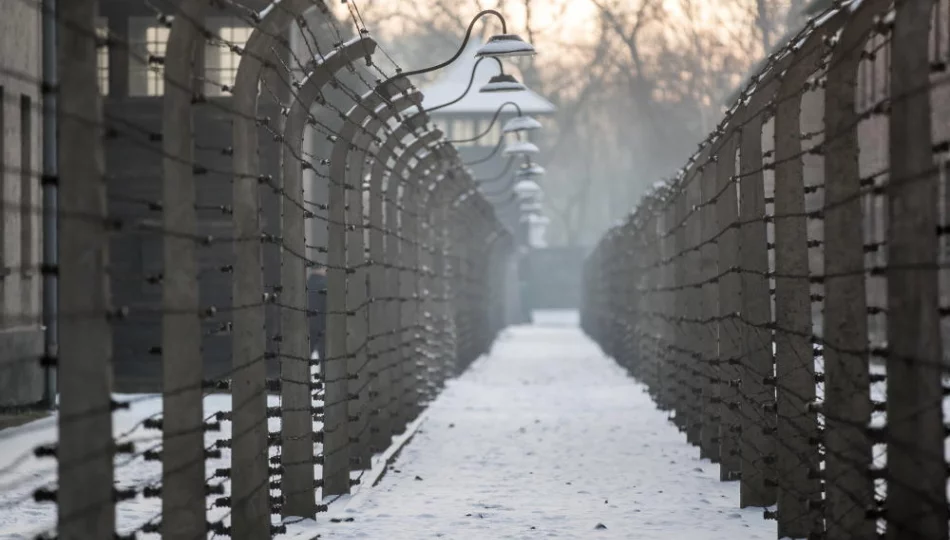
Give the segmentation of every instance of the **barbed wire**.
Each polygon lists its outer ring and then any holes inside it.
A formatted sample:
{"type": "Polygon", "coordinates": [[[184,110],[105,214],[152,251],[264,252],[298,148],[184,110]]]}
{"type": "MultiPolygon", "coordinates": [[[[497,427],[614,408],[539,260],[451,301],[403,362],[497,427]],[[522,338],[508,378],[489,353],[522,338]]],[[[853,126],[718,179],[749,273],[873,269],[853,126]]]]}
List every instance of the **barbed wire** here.
{"type": "Polygon", "coordinates": [[[946,193],[942,162],[950,148],[945,127],[948,44],[948,2],[836,2],[772,55],[714,131],[673,179],[654,187],[625,220],[606,233],[586,263],[582,326],[605,350],[645,383],[655,401],[706,457],[720,464],[721,479],[740,481],[740,507],[765,507],[764,517],[777,520],[779,537],[946,539],[948,523],[945,403],[950,387],[945,353],[947,235],[950,212],[937,193],[946,193]]]}

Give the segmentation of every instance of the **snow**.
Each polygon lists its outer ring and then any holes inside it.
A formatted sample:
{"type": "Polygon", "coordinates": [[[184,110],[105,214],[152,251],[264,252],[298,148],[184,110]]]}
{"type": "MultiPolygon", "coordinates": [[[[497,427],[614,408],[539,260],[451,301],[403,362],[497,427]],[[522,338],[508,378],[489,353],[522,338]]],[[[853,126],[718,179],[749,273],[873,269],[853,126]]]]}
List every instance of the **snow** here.
{"type": "MultiPolygon", "coordinates": [[[[35,447],[56,442],[57,419],[55,415],[15,428],[0,431],[0,540],[31,540],[41,533],[55,529],[56,512],[54,504],[33,502],[32,494],[37,488],[56,488],[57,461],[50,458],[37,458],[32,454],[35,447]]],[[[161,432],[143,429],[142,422],[148,418],[159,418],[162,408],[161,395],[131,395],[115,394],[114,400],[131,403],[130,409],[117,411],[113,416],[113,433],[119,442],[135,441],[138,457],[119,455],[114,458],[116,486],[121,489],[134,487],[138,489],[159,484],[161,477],[161,463],[157,461],[145,461],[140,455],[147,450],[161,450],[161,432]]],[[[144,498],[140,495],[132,500],[118,503],[116,515],[119,533],[126,534],[160,518],[161,503],[159,498],[144,498]]],[[[204,398],[204,414],[209,421],[218,411],[230,410],[230,395],[214,394],[204,398]]],[[[212,446],[217,440],[230,438],[230,422],[222,422],[220,431],[207,433],[205,437],[206,448],[212,446]]],[[[215,469],[230,466],[229,450],[222,450],[222,457],[206,461],[207,476],[211,477],[215,469]]],[[[228,522],[229,508],[218,508],[209,504],[208,519],[214,521],[224,519],[228,522]]],[[[304,523],[288,527],[288,533],[279,538],[295,538],[295,533],[304,523]]],[[[273,418],[269,420],[269,430],[275,432],[280,430],[280,419],[273,418]]],[[[269,396],[268,405],[275,406],[279,404],[279,396],[269,396]]],[[[157,534],[138,534],[140,539],[158,539],[157,534]]],[[[225,495],[229,494],[229,484],[225,481],[225,495]]],[[[272,447],[270,455],[276,455],[277,449],[272,447]]],[[[320,474],[320,466],[315,466],[315,474],[320,474]]],[[[208,502],[218,497],[213,495],[208,502]]]]}
{"type": "MultiPolygon", "coordinates": [[[[464,93],[469,81],[473,80],[473,86],[479,88],[490,81],[491,77],[497,74],[498,69],[495,62],[482,62],[476,66],[477,59],[474,54],[482,44],[478,39],[472,39],[460,57],[443,71],[436,81],[422,88],[424,108],[429,108],[455,100],[464,93]],[[472,79],[473,68],[477,71],[472,79]]],[[[432,113],[432,117],[467,113],[492,115],[503,105],[508,102],[515,102],[524,114],[550,114],[556,111],[554,105],[546,99],[529,89],[517,93],[501,92],[471,92],[455,103],[432,113]]],[[[511,66],[506,65],[506,71],[511,71],[511,66]]]]}
{"type": "Polygon", "coordinates": [[[537,154],[540,150],[536,145],[528,141],[518,141],[508,144],[503,150],[503,155],[508,156],[514,154],[537,154]]]}
{"type": "Polygon", "coordinates": [[[489,356],[481,358],[431,405],[418,432],[375,488],[369,488],[334,515],[353,521],[333,523],[324,518],[311,531],[322,539],[361,539],[414,540],[423,538],[480,539],[562,538],[623,539],[654,540],[696,540],[775,539],[775,522],[763,521],[761,509],[738,510],[738,484],[718,481],[718,466],[698,458],[698,449],[691,447],[650,400],[643,387],[588,340],[576,326],[576,314],[549,312],[537,315],[535,325],[506,329],[489,356]]]}
{"type": "Polygon", "coordinates": [[[536,54],[534,47],[529,43],[524,41],[521,37],[513,34],[501,34],[491,37],[488,43],[478,49],[477,56],[513,57],[518,56],[532,56],[536,54]]]}
{"type": "Polygon", "coordinates": [[[506,122],[502,129],[503,133],[508,133],[520,131],[536,130],[542,128],[542,124],[537,120],[529,116],[517,116],[506,122]]]}

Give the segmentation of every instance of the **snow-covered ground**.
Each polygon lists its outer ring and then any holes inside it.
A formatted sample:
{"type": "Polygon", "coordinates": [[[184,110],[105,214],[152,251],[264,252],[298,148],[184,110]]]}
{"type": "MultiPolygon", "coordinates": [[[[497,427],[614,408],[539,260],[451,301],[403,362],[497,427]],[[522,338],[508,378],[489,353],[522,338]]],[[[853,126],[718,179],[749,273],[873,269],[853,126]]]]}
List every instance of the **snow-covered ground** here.
{"type": "Polygon", "coordinates": [[[763,521],[761,509],[738,510],[738,483],[720,483],[717,466],[699,459],[698,453],[655,407],[640,384],[630,378],[577,329],[575,314],[541,313],[533,326],[508,329],[488,357],[479,360],[432,404],[417,434],[376,487],[363,486],[359,495],[331,510],[331,515],[353,520],[334,523],[323,517],[311,530],[322,539],[531,539],[535,538],[673,540],[775,539],[775,522],[763,521]]]}

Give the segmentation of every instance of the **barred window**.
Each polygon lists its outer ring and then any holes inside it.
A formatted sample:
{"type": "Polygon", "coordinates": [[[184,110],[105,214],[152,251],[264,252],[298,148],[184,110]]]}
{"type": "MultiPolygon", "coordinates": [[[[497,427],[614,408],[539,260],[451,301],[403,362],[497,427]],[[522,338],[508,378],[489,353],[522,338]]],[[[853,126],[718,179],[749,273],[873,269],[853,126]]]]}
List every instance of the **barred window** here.
{"type": "Polygon", "coordinates": [[[209,96],[222,96],[229,95],[231,91],[225,91],[224,88],[231,88],[235,81],[238,67],[242,57],[237,53],[232,51],[232,47],[244,48],[252,32],[252,28],[244,26],[221,26],[215,34],[221,39],[215,39],[213,43],[207,43],[205,51],[205,94],[209,96]]]}
{"type": "Polygon", "coordinates": [[[150,58],[163,58],[166,52],[170,29],[164,26],[156,26],[153,18],[135,17],[130,19],[129,30],[129,96],[160,96],[164,94],[164,69],[162,63],[149,61],[150,58]]]}

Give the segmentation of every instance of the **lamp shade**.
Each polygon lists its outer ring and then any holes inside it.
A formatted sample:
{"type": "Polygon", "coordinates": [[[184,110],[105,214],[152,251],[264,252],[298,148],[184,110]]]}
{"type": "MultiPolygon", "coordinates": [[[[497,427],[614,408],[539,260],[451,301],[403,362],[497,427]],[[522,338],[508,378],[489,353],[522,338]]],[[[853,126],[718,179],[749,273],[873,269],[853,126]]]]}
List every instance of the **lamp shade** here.
{"type": "Polygon", "coordinates": [[[517,141],[505,147],[503,154],[507,156],[515,154],[535,154],[539,153],[539,148],[534,144],[528,141],[517,141]]]}
{"type": "Polygon", "coordinates": [[[531,56],[536,54],[535,48],[530,44],[517,35],[511,34],[500,34],[491,37],[488,42],[476,51],[475,57],[508,57],[531,56]]]}
{"type": "Polygon", "coordinates": [[[538,183],[532,180],[521,180],[514,185],[514,192],[521,200],[533,200],[538,198],[542,193],[542,188],[538,183]]]}
{"type": "Polygon", "coordinates": [[[483,86],[478,91],[482,93],[503,92],[515,92],[527,90],[525,86],[516,80],[513,76],[504,73],[492,76],[488,83],[483,86]]]}
{"type": "Polygon", "coordinates": [[[523,166],[517,171],[516,175],[521,178],[528,178],[542,176],[546,173],[545,169],[541,166],[533,163],[529,165],[523,166]]]}
{"type": "Polygon", "coordinates": [[[542,125],[539,121],[529,116],[517,116],[506,122],[502,129],[503,133],[510,133],[514,132],[536,130],[541,129],[542,125]]]}

